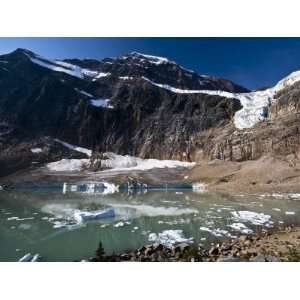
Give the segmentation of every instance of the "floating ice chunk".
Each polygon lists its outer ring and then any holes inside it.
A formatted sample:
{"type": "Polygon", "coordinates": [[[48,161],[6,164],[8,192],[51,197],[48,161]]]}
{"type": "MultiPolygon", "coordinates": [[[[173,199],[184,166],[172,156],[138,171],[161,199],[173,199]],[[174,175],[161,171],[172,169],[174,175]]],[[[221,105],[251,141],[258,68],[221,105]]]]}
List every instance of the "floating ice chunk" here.
{"type": "Polygon", "coordinates": [[[233,211],[235,212],[231,212],[235,220],[239,221],[243,221],[252,223],[254,225],[270,225],[274,223],[271,220],[271,216],[263,213],[258,213],[250,211],[233,211]]]}
{"type": "Polygon", "coordinates": [[[26,254],[17,261],[22,262],[30,262],[32,260],[33,256],[32,257],[31,253],[28,253],[26,254]]]}
{"type": "Polygon", "coordinates": [[[193,183],[192,187],[193,191],[197,193],[201,193],[205,192],[206,188],[206,185],[203,183],[193,183]]]}
{"type": "Polygon", "coordinates": [[[122,227],[126,224],[125,223],[121,221],[121,222],[116,223],[114,226],[114,227],[119,228],[117,227],[122,227]]]}
{"type": "Polygon", "coordinates": [[[76,221],[79,222],[92,220],[96,220],[106,218],[113,218],[115,215],[114,209],[110,208],[108,208],[108,209],[96,211],[76,211],[73,216],[76,221]]]}
{"type": "Polygon", "coordinates": [[[237,231],[239,231],[244,234],[249,234],[253,233],[253,230],[252,230],[247,227],[242,223],[234,223],[230,225],[228,225],[228,226],[237,231]]]}
{"type": "Polygon", "coordinates": [[[272,208],[272,210],[280,212],[282,210],[279,208],[272,208]]]}
{"type": "Polygon", "coordinates": [[[220,237],[225,236],[232,238],[235,238],[235,236],[232,236],[227,230],[218,228],[210,228],[202,226],[200,228],[201,231],[205,231],[210,233],[216,237],[220,237]]]}
{"type": "Polygon", "coordinates": [[[166,230],[162,232],[157,234],[155,233],[150,233],[148,237],[148,241],[158,244],[162,244],[167,247],[172,248],[175,244],[180,243],[191,243],[193,242],[193,238],[186,238],[184,235],[182,230],[166,230]]]}
{"type": "Polygon", "coordinates": [[[285,214],[288,215],[295,215],[295,212],[291,211],[286,211],[285,214]]]}
{"type": "Polygon", "coordinates": [[[41,256],[39,254],[31,255],[31,253],[29,253],[25,254],[21,259],[20,257],[19,262],[36,262],[40,260],[41,256]]]}
{"type": "Polygon", "coordinates": [[[124,204],[119,203],[117,204],[111,203],[110,206],[113,206],[120,215],[124,214],[122,213],[128,214],[128,209],[132,210],[130,213],[131,215],[136,217],[145,216],[153,217],[158,216],[177,216],[187,214],[191,214],[198,213],[197,209],[189,208],[167,207],[158,206],[154,206],[142,204],[140,205],[129,204],[124,203],[124,204]]]}

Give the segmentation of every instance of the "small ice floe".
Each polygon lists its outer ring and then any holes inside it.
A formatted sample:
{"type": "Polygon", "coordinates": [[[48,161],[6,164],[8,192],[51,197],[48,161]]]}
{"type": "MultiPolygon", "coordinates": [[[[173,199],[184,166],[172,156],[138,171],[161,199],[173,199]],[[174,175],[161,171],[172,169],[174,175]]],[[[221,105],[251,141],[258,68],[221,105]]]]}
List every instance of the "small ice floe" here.
{"type": "Polygon", "coordinates": [[[63,221],[54,221],[53,224],[53,228],[56,229],[65,228],[67,226],[67,222],[63,221]]]}
{"type": "Polygon", "coordinates": [[[96,220],[106,218],[111,218],[115,217],[115,214],[114,209],[110,208],[106,209],[97,211],[76,211],[73,216],[76,221],[79,222],[92,220],[96,220]]]}
{"type": "Polygon", "coordinates": [[[121,221],[122,222],[119,222],[115,224],[114,223],[114,227],[119,228],[117,227],[122,227],[126,224],[125,223],[121,221]]]}
{"type": "Polygon", "coordinates": [[[286,211],[285,214],[288,215],[295,215],[295,212],[291,211],[286,211]]]}
{"type": "Polygon", "coordinates": [[[104,224],[100,225],[101,228],[105,228],[109,226],[109,224],[104,224]]]}
{"type": "Polygon", "coordinates": [[[253,233],[253,230],[252,230],[247,227],[242,223],[234,223],[230,225],[228,225],[228,227],[232,227],[231,228],[244,234],[249,234],[253,233]]]}
{"type": "Polygon", "coordinates": [[[167,247],[172,248],[175,244],[180,243],[191,243],[193,242],[193,238],[186,238],[183,233],[183,230],[166,230],[162,232],[157,234],[155,233],[150,233],[148,237],[148,240],[156,244],[161,244],[167,247]]]}
{"type": "Polygon", "coordinates": [[[232,238],[236,238],[236,236],[230,235],[232,234],[228,231],[224,229],[216,228],[210,228],[202,226],[201,228],[200,226],[200,230],[203,231],[205,231],[211,233],[213,236],[218,237],[222,237],[224,236],[232,238]]]}
{"type": "Polygon", "coordinates": [[[9,221],[13,221],[12,220],[18,221],[31,220],[32,220],[35,218],[33,217],[22,218],[16,217],[11,217],[6,219],[9,221]]]}
{"type": "Polygon", "coordinates": [[[237,221],[248,222],[254,225],[259,225],[270,226],[274,223],[271,220],[271,216],[263,213],[258,213],[250,211],[234,211],[230,213],[233,215],[233,219],[237,221]]]}
{"type": "Polygon", "coordinates": [[[202,193],[205,192],[206,188],[206,185],[203,183],[193,183],[192,187],[193,191],[194,192],[198,193],[202,193]]]}
{"type": "Polygon", "coordinates": [[[281,210],[282,209],[276,208],[272,208],[272,210],[280,212],[281,210]]]}
{"type": "Polygon", "coordinates": [[[300,193],[293,193],[289,194],[289,197],[293,199],[300,199],[300,193]]]}
{"type": "Polygon", "coordinates": [[[159,220],[158,223],[159,224],[176,225],[188,224],[192,221],[189,219],[188,219],[181,218],[176,220],[170,221],[165,221],[159,220]]]}
{"type": "Polygon", "coordinates": [[[17,261],[22,262],[36,262],[40,260],[41,258],[42,257],[38,254],[31,255],[31,253],[28,253],[26,254],[21,258],[17,261]]]}

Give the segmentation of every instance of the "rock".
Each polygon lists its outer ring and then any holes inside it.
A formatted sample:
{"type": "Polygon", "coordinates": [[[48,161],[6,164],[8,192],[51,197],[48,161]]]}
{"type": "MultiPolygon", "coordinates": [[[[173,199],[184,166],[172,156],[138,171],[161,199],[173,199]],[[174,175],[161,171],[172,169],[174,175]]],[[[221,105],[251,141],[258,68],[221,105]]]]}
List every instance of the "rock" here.
{"type": "Polygon", "coordinates": [[[261,254],[256,255],[258,256],[251,257],[249,261],[254,262],[265,262],[266,260],[265,255],[261,254]]]}
{"type": "Polygon", "coordinates": [[[212,247],[209,251],[209,255],[215,256],[219,254],[219,248],[217,247],[212,247]]]}
{"type": "Polygon", "coordinates": [[[267,262],[281,262],[281,261],[278,257],[270,255],[266,255],[265,257],[267,262]]]}
{"type": "Polygon", "coordinates": [[[217,260],[219,262],[243,262],[248,260],[243,259],[245,258],[230,256],[225,256],[227,257],[222,257],[217,260]]]}
{"type": "Polygon", "coordinates": [[[179,243],[181,244],[177,244],[174,248],[174,252],[176,253],[177,252],[183,252],[191,248],[191,246],[189,244],[185,243],[179,243]]]}

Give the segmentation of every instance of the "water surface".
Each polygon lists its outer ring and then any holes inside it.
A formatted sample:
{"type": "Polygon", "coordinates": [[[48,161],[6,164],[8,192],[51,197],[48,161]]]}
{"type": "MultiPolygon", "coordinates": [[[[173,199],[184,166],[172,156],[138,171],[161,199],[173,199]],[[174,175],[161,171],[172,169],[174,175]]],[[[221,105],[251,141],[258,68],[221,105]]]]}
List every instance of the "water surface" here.
{"type": "Polygon", "coordinates": [[[240,194],[236,195],[222,194],[196,193],[190,190],[164,190],[134,193],[121,192],[108,195],[77,192],[62,193],[62,185],[46,185],[41,188],[33,187],[21,188],[8,192],[0,192],[0,261],[15,261],[28,252],[41,254],[44,261],[71,261],[84,259],[93,256],[100,240],[101,240],[107,253],[118,252],[139,247],[149,242],[149,237],[153,239],[153,232],[157,236],[167,230],[182,230],[182,234],[187,238],[193,238],[196,243],[200,243],[206,246],[213,242],[236,237],[244,232],[271,230],[281,225],[299,224],[300,202],[300,195],[294,194],[253,195],[240,194]],[[109,219],[77,223],[73,220],[73,215],[76,210],[95,211],[110,207],[114,208],[116,216],[109,219]]]}

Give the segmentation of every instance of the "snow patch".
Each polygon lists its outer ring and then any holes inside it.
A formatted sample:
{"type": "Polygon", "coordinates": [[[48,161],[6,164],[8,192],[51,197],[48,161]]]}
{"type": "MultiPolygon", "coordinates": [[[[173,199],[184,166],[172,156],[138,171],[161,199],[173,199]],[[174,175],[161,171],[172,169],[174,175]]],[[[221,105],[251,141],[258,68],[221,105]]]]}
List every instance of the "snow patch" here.
{"type": "Polygon", "coordinates": [[[205,94],[238,99],[242,105],[242,109],[236,112],[234,116],[234,123],[236,128],[240,129],[251,128],[257,123],[265,119],[267,115],[267,111],[273,100],[275,94],[286,87],[292,85],[300,80],[300,71],[296,71],[291,74],[280,81],[273,87],[262,91],[258,91],[247,93],[232,93],[224,91],[216,90],[217,91],[209,90],[187,90],[176,88],[166,84],[162,84],[154,82],[149,79],[145,77],[141,77],[145,80],[156,86],[170,91],[175,93],[186,94],[205,94]]]}
{"type": "Polygon", "coordinates": [[[54,162],[49,163],[46,165],[49,170],[53,171],[62,172],[66,171],[70,172],[77,171],[81,171],[85,168],[89,166],[90,160],[88,159],[62,159],[62,160],[54,162]]]}
{"type": "Polygon", "coordinates": [[[194,162],[185,162],[173,160],[144,159],[127,155],[123,156],[124,155],[120,155],[110,152],[108,152],[103,155],[108,158],[101,160],[101,165],[106,168],[122,171],[123,170],[127,171],[128,170],[147,170],[155,168],[177,168],[179,167],[190,168],[196,165],[194,162]]]}
{"type": "Polygon", "coordinates": [[[89,158],[92,154],[92,150],[85,148],[70,144],[66,142],[62,141],[58,139],[53,139],[57,142],[61,144],[67,148],[75,151],[80,152],[86,154],[89,158]]]}
{"type": "Polygon", "coordinates": [[[41,153],[44,151],[40,148],[32,148],[30,151],[33,153],[41,153]]]}
{"type": "Polygon", "coordinates": [[[91,105],[97,107],[109,108],[113,108],[113,106],[109,104],[110,100],[111,99],[91,99],[90,102],[91,105]]]}
{"type": "Polygon", "coordinates": [[[81,94],[88,97],[93,98],[94,96],[89,93],[86,92],[82,90],[80,90],[76,88],[75,89],[76,91],[81,94]]]}

